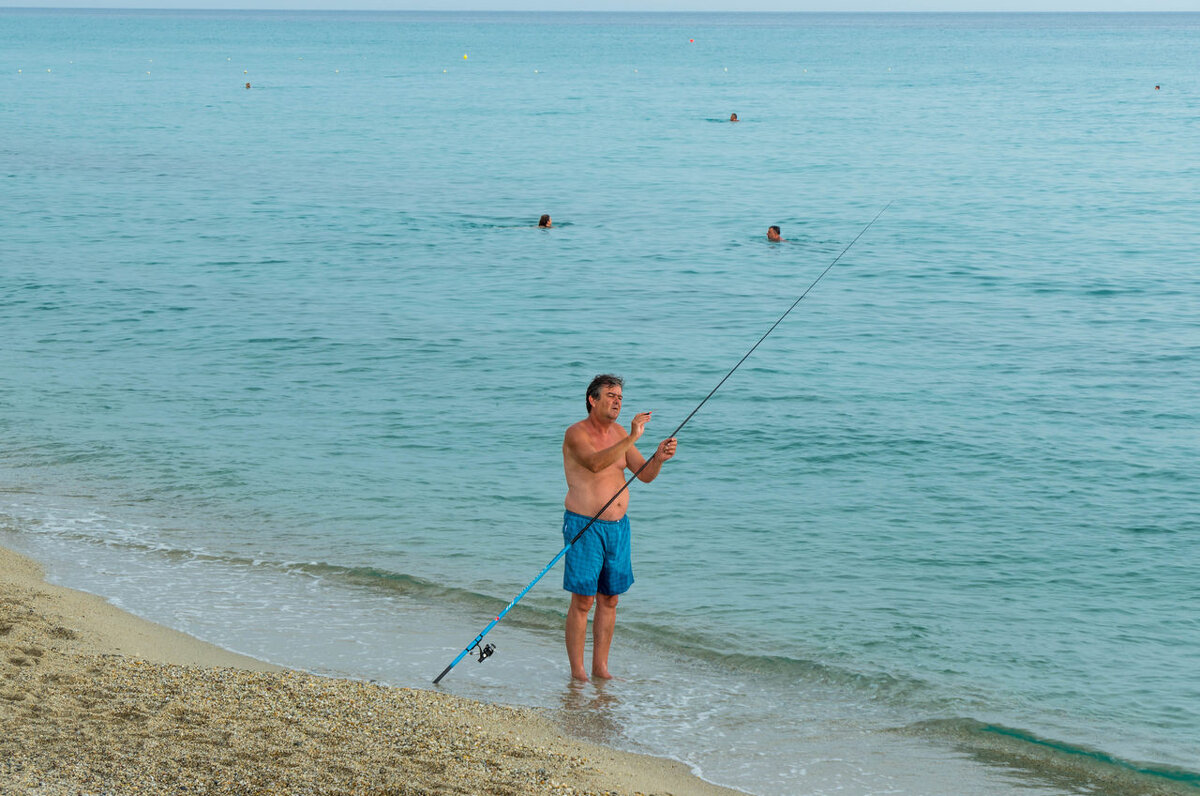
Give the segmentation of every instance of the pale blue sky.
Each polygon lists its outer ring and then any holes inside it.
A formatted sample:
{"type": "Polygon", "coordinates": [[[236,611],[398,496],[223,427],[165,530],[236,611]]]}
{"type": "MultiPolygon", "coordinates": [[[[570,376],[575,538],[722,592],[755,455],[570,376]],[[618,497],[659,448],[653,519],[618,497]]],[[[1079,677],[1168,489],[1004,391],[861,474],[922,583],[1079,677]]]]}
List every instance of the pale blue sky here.
{"type": "Polygon", "coordinates": [[[1177,11],[1200,12],[1200,0],[581,0],[574,2],[559,0],[337,0],[67,0],[0,0],[0,7],[155,8],[183,9],[196,8],[233,9],[433,10],[528,11],[916,11],[998,11],[1002,12],[1063,11],[1123,12],[1128,11],[1177,11]]]}

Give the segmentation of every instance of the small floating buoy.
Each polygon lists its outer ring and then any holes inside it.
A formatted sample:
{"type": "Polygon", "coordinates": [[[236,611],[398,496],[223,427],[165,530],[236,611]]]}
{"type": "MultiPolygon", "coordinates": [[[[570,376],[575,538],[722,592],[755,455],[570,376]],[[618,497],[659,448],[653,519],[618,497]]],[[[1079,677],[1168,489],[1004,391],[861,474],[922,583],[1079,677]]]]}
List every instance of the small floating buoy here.
{"type": "Polygon", "coordinates": [[[468,59],[468,55],[466,54],[464,54],[463,57],[464,60],[466,60],[468,59]]]}

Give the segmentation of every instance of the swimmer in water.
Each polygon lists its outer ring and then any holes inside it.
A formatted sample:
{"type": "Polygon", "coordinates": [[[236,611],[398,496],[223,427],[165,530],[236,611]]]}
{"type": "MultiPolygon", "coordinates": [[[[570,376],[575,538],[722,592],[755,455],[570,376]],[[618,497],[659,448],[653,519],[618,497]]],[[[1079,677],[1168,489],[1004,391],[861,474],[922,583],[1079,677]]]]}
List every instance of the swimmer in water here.
{"type": "Polygon", "coordinates": [[[729,120],[731,122],[738,122],[739,120],[736,113],[732,113],[729,120]]]}
{"type": "Polygon", "coordinates": [[[543,228],[548,228],[552,227],[551,218],[549,214],[543,214],[540,218],[538,223],[538,227],[543,228]]]}
{"type": "Polygon", "coordinates": [[[773,225],[768,228],[767,237],[768,241],[773,242],[786,242],[786,239],[781,239],[781,231],[780,227],[776,225],[773,225]]]}

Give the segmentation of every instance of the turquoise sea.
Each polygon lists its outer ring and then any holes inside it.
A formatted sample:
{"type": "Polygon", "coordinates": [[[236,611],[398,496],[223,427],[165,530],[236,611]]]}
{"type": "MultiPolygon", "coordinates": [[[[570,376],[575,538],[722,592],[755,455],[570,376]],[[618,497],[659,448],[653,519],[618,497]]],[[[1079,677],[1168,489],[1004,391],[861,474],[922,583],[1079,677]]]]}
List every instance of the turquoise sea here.
{"type": "Polygon", "coordinates": [[[1200,14],[524,14],[2,11],[0,23],[0,543],[44,561],[53,580],[101,594],[128,610],[244,653],[322,673],[423,688],[561,548],[561,433],[583,415],[585,384],[599,371],[625,375],[626,414],[654,410],[643,451],[672,430],[881,208],[893,204],[682,431],[678,454],[655,483],[631,487],[636,585],[621,601],[611,684],[571,686],[562,647],[561,563],[488,636],[496,655],[462,662],[438,687],[473,698],[545,708],[575,734],[684,761],[706,778],[756,794],[1132,794],[1200,792],[1200,14]],[[781,225],[786,243],[766,242],[769,224],[781,225]]]}

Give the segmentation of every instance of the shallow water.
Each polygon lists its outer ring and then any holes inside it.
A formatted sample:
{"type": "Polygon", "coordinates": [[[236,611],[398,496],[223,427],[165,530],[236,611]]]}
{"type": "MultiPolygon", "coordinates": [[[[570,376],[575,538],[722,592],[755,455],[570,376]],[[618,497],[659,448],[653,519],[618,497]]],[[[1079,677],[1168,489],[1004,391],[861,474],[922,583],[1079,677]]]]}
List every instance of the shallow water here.
{"type": "Polygon", "coordinates": [[[54,577],[221,644],[297,667],[422,687],[557,553],[563,489],[559,445],[593,373],[623,372],[628,412],[655,410],[648,440],[672,430],[882,207],[892,206],[685,428],[665,475],[631,495],[637,583],[623,601],[613,664],[624,679],[601,687],[568,685],[561,653],[561,569],[553,570],[487,638],[500,650],[483,665],[465,659],[443,685],[467,696],[551,707],[580,734],[686,760],[709,778],[757,793],[1006,793],[1195,789],[1200,765],[1197,436],[1198,287],[1196,15],[511,15],[68,12],[0,11],[0,309],[2,542],[48,561],[54,577]],[[781,224],[787,243],[767,244],[767,225],[781,224]]]}

